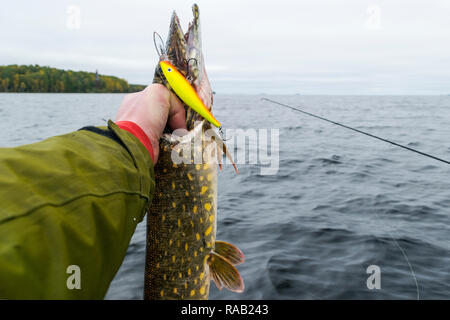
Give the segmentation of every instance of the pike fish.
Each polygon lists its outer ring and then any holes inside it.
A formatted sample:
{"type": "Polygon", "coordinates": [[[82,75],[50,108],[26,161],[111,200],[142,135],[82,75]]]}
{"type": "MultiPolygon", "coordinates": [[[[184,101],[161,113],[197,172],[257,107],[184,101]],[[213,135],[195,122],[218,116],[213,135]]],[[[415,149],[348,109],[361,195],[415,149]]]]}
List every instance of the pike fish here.
{"type": "MultiPolygon", "coordinates": [[[[171,134],[167,127],[160,141],[160,152],[158,162],[155,168],[156,189],[154,197],[148,211],[147,222],[147,240],[144,299],[208,299],[211,280],[213,280],[219,289],[226,288],[235,292],[243,292],[244,283],[235,266],[244,262],[244,255],[236,246],[216,239],[217,207],[217,165],[224,153],[230,157],[223,142],[207,121],[189,107],[185,106],[186,113],[187,131],[184,135],[171,134]]],[[[168,38],[163,59],[167,60],[181,72],[193,87],[207,108],[211,111],[213,102],[213,95],[204,64],[202,49],[198,5],[193,5],[194,18],[184,34],[175,11],[172,16],[168,38]]],[[[161,83],[170,88],[158,64],[155,72],[154,83],[161,83]]]]}

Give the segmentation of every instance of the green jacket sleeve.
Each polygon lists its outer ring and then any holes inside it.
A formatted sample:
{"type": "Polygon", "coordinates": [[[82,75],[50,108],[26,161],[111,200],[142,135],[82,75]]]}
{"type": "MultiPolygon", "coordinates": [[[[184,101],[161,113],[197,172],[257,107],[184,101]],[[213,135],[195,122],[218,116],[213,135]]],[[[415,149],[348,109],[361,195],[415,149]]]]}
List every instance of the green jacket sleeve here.
{"type": "Polygon", "coordinates": [[[84,130],[50,138],[38,143],[12,148],[0,148],[0,299],[103,299],[110,283],[120,267],[137,224],[143,219],[155,187],[152,161],[148,152],[136,137],[109,121],[107,127],[97,127],[106,135],[84,130]]]}

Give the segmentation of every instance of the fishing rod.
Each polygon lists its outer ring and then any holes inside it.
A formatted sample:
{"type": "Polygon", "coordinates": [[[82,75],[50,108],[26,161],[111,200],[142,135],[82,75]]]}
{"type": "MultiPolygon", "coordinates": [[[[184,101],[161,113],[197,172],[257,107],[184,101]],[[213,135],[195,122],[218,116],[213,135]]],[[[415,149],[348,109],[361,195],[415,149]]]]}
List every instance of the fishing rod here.
{"type": "Polygon", "coordinates": [[[450,161],[448,161],[413,148],[408,147],[384,138],[363,131],[343,124],[336,122],[314,114],[291,106],[286,104],[281,103],[267,98],[260,98],[263,100],[285,107],[310,116],[339,126],[365,135],[388,143],[393,145],[419,154],[450,165],[450,161]]]}

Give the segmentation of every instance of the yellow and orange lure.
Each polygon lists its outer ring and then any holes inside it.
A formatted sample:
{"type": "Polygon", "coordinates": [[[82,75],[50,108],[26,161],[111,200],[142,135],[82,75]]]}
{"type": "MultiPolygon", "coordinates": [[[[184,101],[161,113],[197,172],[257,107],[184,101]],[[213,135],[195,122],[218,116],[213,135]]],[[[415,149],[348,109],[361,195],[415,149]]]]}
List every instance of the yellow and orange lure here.
{"type": "Polygon", "coordinates": [[[218,128],[222,128],[220,124],[210,112],[204,104],[200,98],[195,90],[183,75],[168,61],[161,61],[160,66],[164,75],[171,87],[181,100],[188,106],[198,113],[210,123],[218,128]]]}

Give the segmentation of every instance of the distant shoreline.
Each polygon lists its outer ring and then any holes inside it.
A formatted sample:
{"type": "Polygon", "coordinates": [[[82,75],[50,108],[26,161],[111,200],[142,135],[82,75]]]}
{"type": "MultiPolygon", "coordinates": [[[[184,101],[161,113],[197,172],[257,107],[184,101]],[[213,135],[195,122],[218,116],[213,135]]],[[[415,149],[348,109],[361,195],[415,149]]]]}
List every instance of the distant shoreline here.
{"type": "Polygon", "coordinates": [[[6,66],[0,66],[0,93],[126,93],[135,92],[143,90],[146,86],[137,84],[129,84],[126,80],[112,76],[102,75],[97,72],[90,72],[66,70],[36,65],[10,65],[6,66]]]}

